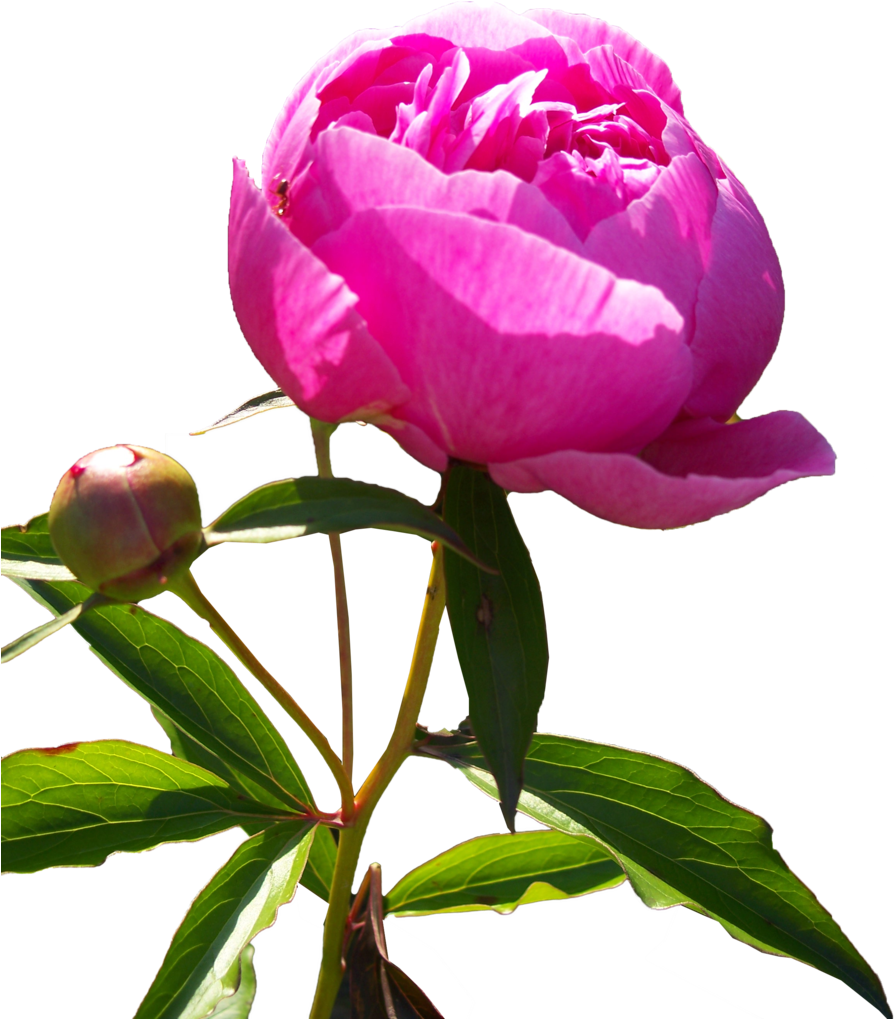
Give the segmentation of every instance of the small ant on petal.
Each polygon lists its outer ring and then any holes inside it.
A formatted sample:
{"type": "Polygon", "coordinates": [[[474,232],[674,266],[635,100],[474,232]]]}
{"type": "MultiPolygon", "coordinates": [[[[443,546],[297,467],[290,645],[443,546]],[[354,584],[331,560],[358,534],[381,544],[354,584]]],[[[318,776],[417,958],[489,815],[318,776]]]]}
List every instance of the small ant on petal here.
{"type": "Polygon", "coordinates": [[[272,193],[278,196],[279,200],[274,210],[275,214],[281,217],[284,213],[288,200],[288,192],[290,183],[287,179],[283,178],[276,184],[275,188],[272,188],[272,193]]]}

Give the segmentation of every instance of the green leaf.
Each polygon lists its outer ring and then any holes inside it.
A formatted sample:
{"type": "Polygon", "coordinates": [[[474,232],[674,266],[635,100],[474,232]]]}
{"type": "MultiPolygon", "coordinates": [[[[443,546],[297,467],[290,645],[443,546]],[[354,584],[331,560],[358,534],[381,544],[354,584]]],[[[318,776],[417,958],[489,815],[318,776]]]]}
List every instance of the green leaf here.
{"type": "Polygon", "coordinates": [[[7,663],[59,630],[72,623],[84,613],[98,606],[110,603],[112,600],[101,594],[95,593],[63,614],[35,628],[2,648],[2,664],[7,663]]]}
{"type": "Polygon", "coordinates": [[[251,819],[273,821],[277,815],[270,807],[251,802],[210,772],[151,748],[121,741],[112,740],[19,751],[2,760],[2,832],[4,869],[25,874],[53,866],[95,866],[103,863],[109,854],[117,851],[138,852],[166,842],[200,839],[251,819]]]}
{"type": "Polygon", "coordinates": [[[334,874],[337,846],[333,832],[330,828],[321,827],[315,837],[301,881],[302,885],[328,903],[334,874]]]}
{"type": "Polygon", "coordinates": [[[341,533],[360,528],[376,528],[420,535],[429,540],[439,540],[463,556],[470,556],[469,551],[451,527],[429,508],[398,491],[349,479],[312,476],[273,482],[254,490],[234,504],[204,530],[208,546],[228,541],[265,543],[317,533],[341,533]]]}
{"type": "MultiPolygon", "coordinates": [[[[235,771],[266,791],[293,810],[313,805],[312,795],[287,745],[257,703],[227,664],[207,646],[182,632],[176,626],[136,605],[115,604],[96,609],[76,620],[73,626],[108,667],[189,736],[235,771]]],[[[56,613],[64,613],[86,596],[86,589],[78,584],[16,580],[21,587],[56,613]]]]}
{"type": "Polygon", "coordinates": [[[486,574],[449,552],[445,556],[448,614],[468,696],[470,723],[499,787],[502,813],[510,830],[514,830],[514,816],[523,781],[524,762],[545,690],[548,661],[546,626],[539,583],[527,549],[517,529],[504,493],[482,470],[454,465],[449,472],[444,497],[444,517],[477,557],[497,567],[499,575],[486,574]]]}
{"type": "Polygon", "coordinates": [[[27,525],[16,525],[2,529],[2,558],[0,568],[4,576],[29,578],[50,581],[71,581],[76,578],[58,559],[50,538],[47,524],[48,513],[32,518],[27,525]]]}
{"type": "MultiPolygon", "coordinates": [[[[164,713],[153,707],[153,714],[169,738],[174,755],[215,773],[232,787],[238,788],[248,797],[262,803],[278,806],[279,800],[245,776],[232,770],[219,758],[178,728],[164,713]]],[[[333,876],[337,848],[331,829],[321,827],[314,838],[307,864],[301,878],[301,883],[327,902],[333,876]]],[[[241,826],[252,836],[269,825],[263,822],[252,821],[241,826]]]]}
{"type": "Polygon", "coordinates": [[[240,960],[240,968],[239,981],[236,991],[232,996],[222,999],[207,1019],[245,1019],[249,1016],[256,992],[257,982],[252,960],[255,952],[254,946],[250,944],[243,950],[240,960]]]}
{"type": "MultiPolygon", "coordinates": [[[[772,844],[771,829],[762,818],[731,803],[687,769],[664,759],[615,747],[559,736],[535,734],[526,760],[524,788],[518,809],[544,824],[571,835],[588,835],[612,850],[643,900],[653,908],[684,904],[719,921],[734,937],[762,950],[790,956],[838,978],[890,1018],[891,1014],[878,978],[809,889],[791,872],[772,844]]],[[[420,751],[449,761],[489,795],[497,796],[497,786],[476,744],[460,739],[451,747],[449,740],[436,737],[420,751]]]]}
{"type": "Polygon", "coordinates": [[[257,933],[275,921],[278,908],[292,899],[314,836],[314,824],[292,822],[276,825],[245,841],[197,897],[175,935],[158,973],[136,1015],[136,1019],[203,1019],[222,1000],[233,994],[239,984],[241,955],[257,933]]]}
{"type": "Polygon", "coordinates": [[[405,916],[490,909],[500,913],[511,913],[520,905],[541,901],[567,898],[615,887],[625,880],[625,873],[608,850],[590,838],[570,836],[554,830],[480,836],[455,846],[405,875],[384,899],[385,914],[405,916]]]}
{"type": "Polygon", "coordinates": [[[209,431],[230,425],[265,411],[295,406],[294,402],[281,391],[277,389],[248,400],[237,408],[204,429],[190,433],[194,436],[202,435],[209,431]]]}

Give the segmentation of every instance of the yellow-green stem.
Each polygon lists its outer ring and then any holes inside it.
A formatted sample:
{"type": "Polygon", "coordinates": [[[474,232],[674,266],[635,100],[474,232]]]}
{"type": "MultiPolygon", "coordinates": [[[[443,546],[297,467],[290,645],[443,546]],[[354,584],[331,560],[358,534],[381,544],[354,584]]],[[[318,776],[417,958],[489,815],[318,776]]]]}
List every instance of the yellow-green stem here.
{"type": "Polygon", "coordinates": [[[356,811],[352,824],[340,832],[338,850],[324,930],[323,955],[310,1019],[329,1019],[342,977],[342,953],[346,920],[350,906],[351,888],[365,833],[377,802],[412,749],[418,716],[426,688],[445,604],[445,591],[442,548],[436,548],[412,662],[399,713],[388,746],[359,791],[356,800],[356,811]]]}
{"type": "MultiPolygon", "coordinates": [[[[353,714],[352,669],[350,631],[343,558],[339,533],[328,534],[333,567],[336,601],[342,710],[342,764],[350,780],[353,770],[353,714]]],[[[311,425],[319,477],[333,477],[330,455],[330,437],[337,426],[311,418],[311,425]]]]}
{"type": "Polygon", "coordinates": [[[181,598],[197,615],[206,620],[217,635],[299,726],[323,757],[338,784],[342,801],[343,817],[347,819],[353,814],[354,806],[353,788],[341,762],[324,735],[288,692],[262,665],[200,590],[190,571],[173,585],[170,589],[181,598]]]}

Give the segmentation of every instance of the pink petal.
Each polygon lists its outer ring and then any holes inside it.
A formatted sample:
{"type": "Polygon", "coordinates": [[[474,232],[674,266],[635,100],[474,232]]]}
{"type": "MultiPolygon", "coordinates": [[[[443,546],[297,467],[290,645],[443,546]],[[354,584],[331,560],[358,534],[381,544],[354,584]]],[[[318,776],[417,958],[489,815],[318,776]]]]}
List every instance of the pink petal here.
{"type": "Polygon", "coordinates": [[[691,331],[696,298],[709,261],[712,242],[712,225],[717,197],[717,189],[713,178],[694,153],[672,160],[646,195],[629,204],[626,210],[596,224],[586,239],[584,247],[587,256],[619,276],[658,287],[686,320],[691,331]]]}
{"type": "Polygon", "coordinates": [[[784,288],[778,260],[763,220],[753,202],[735,179],[717,180],[718,202],[711,230],[712,239],[711,256],[699,293],[695,311],[696,329],[691,345],[694,361],[693,390],[686,402],[685,410],[694,417],[711,416],[719,420],[728,419],[755,385],[775,350],[781,329],[784,309],[784,288]]]}
{"type": "Polygon", "coordinates": [[[619,57],[638,71],[658,97],[682,116],[683,110],[679,91],[666,64],[635,39],[622,30],[603,21],[581,14],[567,14],[560,11],[545,9],[536,9],[525,12],[524,16],[547,28],[557,35],[573,39],[584,53],[596,47],[609,45],[619,57]]]}
{"type": "Polygon", "coordinates": [[[400,37],[395,41],[406,42],[406,37],[421,34],[448,40],[454,45],[465,48],[480,47],[497,51],[508,50],[519,46],[532,39],[549,38],[551,34],[548,30],[534,23],[528,17],[517,14],[499,5],[484,7],[474,3],[459,2],[447,5],[412,20],[402,27],[400,37]]]}
{"type": "Polygon", "coordinates": [[[340,277],[334,275],[277,220],[241,162],[235,161],[229,225],[229,278],[234,310],[250,347],[274,380],[307,413],[326,421],[368,417],[385,411],[406,399],[409,394],[392,363],[369,333],[354,307],[357,299],[340,277]]]}
{"type": "Polygon", "coordinates": [[[298,165],[312,124],[320,105],[316,94],[330,75],[336,72],[342,62],[358,50],[363,51],[371,46],[388,46],[386,29],[370,29],[357,32],[343,40],[316,63],[297,85],[279,113],[266,143],[262,161],[262,180],[264,188],[268,188],[275,177],[292,178],[298,165]]]}
{"type": "Polygon", "coordinates": [[[407,208],[386,208],[354,214],[339,231],[319,240],[313,250],[359,297],[358,309],[412,391],[414,397],[394,414],[418,426],[450,455],[480,463],[514,459],[570,447],[596,449],[639,448],[664,430],[676,414],[690,386],[690,355],[680,336],[681,318],[656,289],[616,277],[602,268],[515,227],[463,214],[407,208]]]}
{"type": "Polygon", "coordinates": [[[673,425],[638,457],[626,454],[584,453],[572,449],[537,458],[488,465],[495,483],[515,492],[533,492],[551,489],[591,513],[610,521],[640,528],[673,528],[695,523],[746,505],[771,489],[797,478],[833,474],[835,455],[828,443],[802,416],[794,412],[782,411],[727,426],[707,418],[673,425]]]}
{"type": "Polygon", "coordinates": [[[295,229],[306,244],[313,244],[322,234],[338,228],[352,213],[385,206],[405,206],[467,213],[515,225],[556,245],[580,253],[581,246],[565,219],[545,198],[538,189],[503,171],[486,174],[469,170],[446,176],[412,150],[372,135],[337,128],[322,133],[317,139],[313,186],[300,201],[291,199],[287,214],[294,217],[295,229]]]}
{"type": "Polygon", "coordinates": [[[408,422],[385,416],[375,421],[376,426],[393,437],[405,451],[427,467],[440,473],[446,470],[448,463],[448,456],[423,430],[408,422]]]}
{"type": "Polygon", "coordinates": [[[547,75],[545,70],[536,71],[532,70],[523,73],[508,83],[499,85],[472,100],[464,127],[457,137],[454,148],[448,153],[444,168],[448,174],[467,167],[485,171],[492,171],[500,154],[500,146],[493,144],[503,122],[508,120],[513,139],[521,121],[528,114],[535,89],[547,75]]]}

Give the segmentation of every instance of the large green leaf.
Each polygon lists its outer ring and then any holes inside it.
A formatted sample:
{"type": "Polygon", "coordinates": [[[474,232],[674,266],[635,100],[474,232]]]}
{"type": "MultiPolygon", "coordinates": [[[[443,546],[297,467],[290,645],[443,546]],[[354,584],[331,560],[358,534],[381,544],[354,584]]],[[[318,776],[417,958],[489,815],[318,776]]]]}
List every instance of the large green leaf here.
{"type": "Polygon", "coordinates": [[[296,406],[294,402],[288,397],[283,394],[282,390],[278,389],[253,398],[247,401],[206,428],[190,433],[195,436],[204,434],[209,431],[236,423],[249,417],[270,410],[296,406]]]}
{"type": "Polygon", "coordinates": [[[469,698],[469,720],[499,787],[502,812],[510,829],[514,831],[514,814],[522,786],[525,757],[545,690],[548,661],[546,626],[539,583],[529,554],[515,524],[505,494],[482,470],[456,465],[450,470],[444,495],[444,516],[476,556],[500,570],[498,575],[485,573],[448,551],[445,558],[448,612],[457,652],[469,698]]]}
{"type": "Polygon", "coordinates": [[[469,555],[468,550],[452,528],[426,506],[398,491],[349,479],[312,476],[274,482],[256,489],[235,503],[204,530],[208,546],[228,541],[265,543],[317,533],[340,533],[360,528],[377,528],[420,535],[430,540],[439,540],[462,555],[469,555]]]}
{"type": "Polygon", "coordinates": [[[10,526],[2,529],[2,574],[11,577],[25,577],[44,580],[75,580],[74,576],[60,561],[50,539],[48,528],[48,514],[44,513],[31,519],[27,525],[10,526]]]}
{"type": "Polygon", "coordinates": [[[139,852],[165,842],[195,840],[251,820],[271,822],[288,815],[243,797],[210,772],[146,746],[112,740],[19,751],[2,760],[2,833],[4,870],[27,873],[55,866],[97,866],[115,851],[139,852]]]}
{"type": "Polygon", "coordinates": [[[384,899],[384,913],[402,916],[489,909],[502,913],[510,913],[521,904],[581,895],[617,886],[625,880],[625,873],[611,853],[592,838],[568,835],[554,830],[483,836],[460,844],[421,865],[403,877],[384,899]]]}
{"type": "Polygon", "coordinates": [[[234,994],[221,1000],[207,1019],[245,1019],[249,1016],[256,992],[257,984],[253,963],[254,945],[248,944],[242,953],[240,963],[240,971],[237,989],[234,994]]]}
{"type": "MultiPolygon", "coordinates": [[[[559,736],[535,733],[526,761],[524,789],[518,809],[544,824],[572,835],[590,835],[614,852],[640,896],[650,906],[686,905],[721,922],[731,935],[761,950],[790,956],[837,977],[890,1018],[891,1012],[878,978],[813,894],[790,870],[772,845],[771,828],[762,818],[731,803],[687,769],[664,759],[615,747],[559,736]]],[[[497,796],[496,784],[477,745],[461,736],[455,740],[435,734],[421,750],[461,768],[471,781],[490,795],[497,796]]]]}
{"type": "MultiPolygon", "coordinates": [[[[231,769],[217,756],[206,749],[177,727],[170,719],[157,709],[153,708],[153,714],[166,733],[171,743],[172,753],[217,774],[232,787],[240,789],[247,797],[276,806],[279,800],[244,775],[231,769]]],[[[307,863],[301,878],[301,883],[327,902],[332,881],[337,848],[332,832],[329,828],[320,828],[314,838],[307,863]]],[[[250,836],[268,826],[264,822],[252,821],[241,825],[250,836]]]]}
{"type": "Polygon", "coordinates": [[[240,959],[245,948],[257,933],[274,922],[278,908],[291,900],[306,861],[315,830],[313,825],[293,822],[276,825],[245,841],[197,897],[175,935],[158,973],[136,1015],[136,1019],[203,1019],[221,1000],[234,993],[240,979],[240,959]]]}
{"type": "MultiPolygon", "coordinates": [[[[225,764],[293,809],[314,802],[303,776],[285,742],[248,691],[226,663],[207,646],[139,606],[118,604],[95,609],[76,620],[73,626],[108,667],[186,733],[225,764]]],[[[85,588],[75,583],[49,583],[27,580],[14,581],[56,613],[64,613],[88,595],[85,588]]]]}

